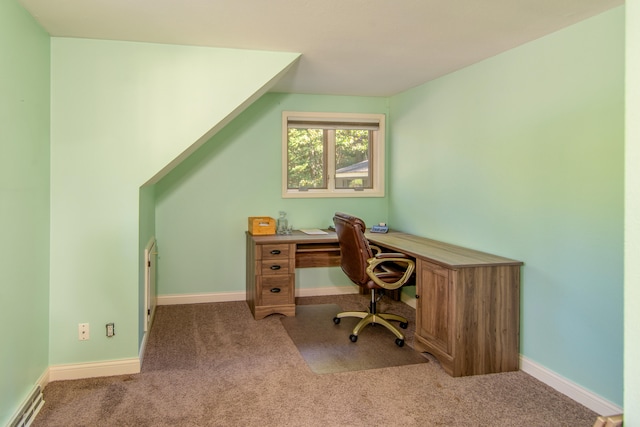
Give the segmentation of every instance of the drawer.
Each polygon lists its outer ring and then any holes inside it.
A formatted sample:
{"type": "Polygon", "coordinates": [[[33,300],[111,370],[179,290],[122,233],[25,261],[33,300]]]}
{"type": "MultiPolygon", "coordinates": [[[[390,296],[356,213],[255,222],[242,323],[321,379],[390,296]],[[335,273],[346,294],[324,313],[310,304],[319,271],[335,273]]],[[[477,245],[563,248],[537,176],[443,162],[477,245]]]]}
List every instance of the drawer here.
{"type": "Polygon", "coordinates": [[[274,244],[272,245],[261,245],[261,254],[263,260],[272,259],[289,259],[290,245],[286,244],[274,244]]]}
{"type": "Polygon", "coordinates": [[[293,284],[293,275],[275,275],[273,276],[265,276],[260,278],[259,292],[261,301],[260,305],[277,305],[290,304],[294,303],[293,284]]]}
{"type": "Polygon", "coordinates": [[[290,272],[290,262],[288,258],[286,259],[278,259],[264,260],[260,262],[259,270],[261,275],[288,275],[290,272]]]}

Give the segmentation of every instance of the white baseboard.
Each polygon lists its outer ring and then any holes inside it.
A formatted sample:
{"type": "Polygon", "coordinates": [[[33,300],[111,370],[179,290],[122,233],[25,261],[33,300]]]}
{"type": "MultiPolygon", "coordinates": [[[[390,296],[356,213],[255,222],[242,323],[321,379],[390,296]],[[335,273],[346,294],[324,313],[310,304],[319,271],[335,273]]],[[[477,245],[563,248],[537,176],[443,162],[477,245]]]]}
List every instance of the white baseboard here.
{"type": "MultiPolygon", "coordinates": [[[[238,292],[225,292],[205,293],[157,295],[157,305],[174,305],[187,304],[208,303],[219,302],[242,301],[246,300],[246,291],[240,291],[238,292]]],[[[296,297],[321,296],[327,295],[350,294],[358,293],[358,286],[341,286],[310,288],[296,288],[296,297]]]]}
{"type": "Polygon", "coordinates": [[[51,367],[47,367],[43,373],[38,379],[35,384],[41,386],[42,391],[50,381],[50,376],[49,372],[51,367]]]}
{"type": "Polygon", "coordinates": [[[157,295],[157,305],[175,305],[188,304],[207,303],[218,302],[241,301],[246,300],[246,292],[242,291],[238,292],[228,292],[206,293],[183,294],[179,294],[157,295]]]}
{"type": "Polygon", "coordinates": [[[132,374],[140,373],[140,358],[135,358],[123,359],[99,362],[58,365],[50,366],[48,375],[49,381],[66,380],[119,375],[132,374]]]}
{"type": "Polygon", "coordinates": [[[357,294],[359,291],[359,287],[355,285],[349,285],[347,286],[334,286],[330,287],[310,288],[296,288],[296,297],[302,297],[321,296],[334,295],[357,294]]]}
{"type": "Polygon", "coordinates": [[[584,388],[563,377],[541,365],[540,365],[521,355],[520,358],[520,369],[526,373],[546,384],[600,415],[605,416],[614,415],[624,413],[622,408],[584,388]]]}
{"type": "Polygon", "coordinates": [[[416,307],[416,301],[415,297],[407,296],[406,294],[402,293],[401,294],[401,301],[413,308],[415,309],[416,307]]]}

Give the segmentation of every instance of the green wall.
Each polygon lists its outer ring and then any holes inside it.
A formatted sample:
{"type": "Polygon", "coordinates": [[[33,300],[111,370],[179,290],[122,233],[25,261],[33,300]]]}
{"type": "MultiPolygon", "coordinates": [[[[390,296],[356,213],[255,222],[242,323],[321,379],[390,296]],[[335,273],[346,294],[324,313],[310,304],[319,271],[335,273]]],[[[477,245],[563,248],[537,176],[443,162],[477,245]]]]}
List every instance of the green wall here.
{"type": "MultiPolygon", "coordinates": [[[[295,227],[325,226],[338,208],[362,216],[369,223],[386,220],[405,230],[524,260],[522,351],[524,356],[620,404],[622,367],[622,38],[624,11],[617,9],[405,93],[389,100],[268,94],[235,121],[230,121],[298,56],[294,55],[75,39],[52,39],[15,0],[0,2],[0,122],[0,278],[0,426],[6,422],[49,365],[135,357],[141,337],[141,249],[157,227],[161,256],[161,293],[240,291],[244,288],[244,243],[238,243],[249,215],[274,215],[285,208],[295,227]],[[389,199],[282,200],[280,196],[280,110],[357,111],[369,108],[374,112],[391,112],[389,199]],[[178,284],[176,267],[192,256],[213,266],[208,270],[189,263],[184,287],[178,284]],[[232,123],[208,142],[171,175],[171,168],[228,122],[232,123]],[[92,322],[92,340],[77,342],[77,322],[92,322]],[[103,323],[116,321],[118,336],[109,342],[102,335],[103,323]],[[230,244],[229,253],[208,249],[212,239],[230,244]],[[241,261],[231,268],[210,259],[241,261]],[[163,178],[157,188],[142,184],[163,178]],[[193,203],[180,211],[175,201],[193,203]],[[201,227],[188,227],[184,222],[194,219],[201,227]],[[189,236],[183,240],[173,226],[189,236]],[[209,273],[223,273],[213,281],[209,273]]],[[[625,283],[625,421],[638,420],[638,328],[638,220],[638,120],[627,120],[627,262],[625,283]]],[[[638,29],[638,0],[627,0],[627,117],[638,117],[638,29]]],[[[332,269],[307,269],[299,285],[313,287],[342,281],[332,269]]]]}
{"type": "Polygon", "coordinates": [[[391,171],[389,217],[392,226],[411,232],[524,261],[521,294],[521,355],[594,392],[616,404],[622,406],[623,293],[624,45],[624,7],[620,7],[391,98],[391,171]]]}
{"type": "Polygon", "coordinates": [[[640,136],[640,66],[640,0],[627,0],[625,4],[626,14],[626,113],[625,182],[625,285],[624,294],[625,330],[624,341],[625,345],[624,364],[624,425],[633,426],[640,425],[640,358],[640,285],[640,205],[640,136]]]}
{"type": "Polygon", "coordinates": [[[96,40],[53,38],[51,74],[51,279],[50,365],[80,363],[137,357],[140,343],[141,296],[140,251],[150,237],[153,229],[153,192],[139,188],[203,142],[204,138],[236,114],[259,93],[266,90],[274,78],[298,58],[299,54],[264,52],[96,40]],[[77,324],[86,321],[91,325],[91,340],[77,340],[77,324]],[[104,324],[115,322],[117,335],[110,339],[104,335],[104,324]]]}
{"type": "Polygon", "coordinates": [[[0,334],[2,341],[0,348],[0,425],[5,425],[23,400],[46,370],[48,365],[49,237],[49,68],[50,51],[49,37],[26,11],[13,0],[0,2],[0,245],[0,334]]]}
{"type": "MultiPolygon", "coordinates": [[[[311,111],[388,113],[388,102],[386,98],[269,94],[260,99],[157,184],[156,230],[160,254],[158,258],[158,286],[160,295],[245,291],[245,234],[248,216],[270,216],[275,218],[280,210],[287,212],[290,223],[295,228],[325,228],[330,225],[335,211],[344,210],[361,216],[370,223],[386,220],[387,198],[363,198],[283,199],[281,195],[282,111],[311,111]]],[[[350,283],[338,268],[301,269],[296,279],[299,287],[341,286],[350,283]]]]}

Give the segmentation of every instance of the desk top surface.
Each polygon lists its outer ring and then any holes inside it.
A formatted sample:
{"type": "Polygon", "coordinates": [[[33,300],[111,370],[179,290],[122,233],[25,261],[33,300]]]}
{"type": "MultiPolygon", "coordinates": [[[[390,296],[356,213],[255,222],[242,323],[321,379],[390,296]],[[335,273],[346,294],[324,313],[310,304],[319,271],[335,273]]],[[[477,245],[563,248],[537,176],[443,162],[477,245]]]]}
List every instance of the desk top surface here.
{"type": "Polygon", "coordinates": [[[474,266],[513,265],[522,265],[523,263],[519,261],[471,249],[435,240],[406,233],[396,232],[391,232],[383,234],[366,232],[366,236],[370,243],[410,255],[416,258],[423,258],[448,267],[455,268],[460,268],[474,266]]]}
{"type": "Polygon", "coordinates": [[[295,230],[290,234],[257,235],[251,235],[252,239],[257,243],[262,244],[295,243],[334,243],[338,242],[336,232],[331,230],[324,230],[328,234],[307,234],[299,230],[295,230]]]}
{"type": "MultiPolygon", "coordinates": [[[[524,264],[519,261],[455,245],[423,237],[395,231],[390,231],[386,233],[371,233],[367,231],[365,235],[372,244],[409,255],[416,258],[422,258],[450,268],[460,268],[474,266],[512,265],[516,266],[524,264]]],[[[264,244],[293,243],[297,244],[314,243],[337,243],[337,236],[335,231],[327,230],[327,234],[306,234],[296,229],[291,235],[251,235],[252,239],[257,243],[264,244]]]]}

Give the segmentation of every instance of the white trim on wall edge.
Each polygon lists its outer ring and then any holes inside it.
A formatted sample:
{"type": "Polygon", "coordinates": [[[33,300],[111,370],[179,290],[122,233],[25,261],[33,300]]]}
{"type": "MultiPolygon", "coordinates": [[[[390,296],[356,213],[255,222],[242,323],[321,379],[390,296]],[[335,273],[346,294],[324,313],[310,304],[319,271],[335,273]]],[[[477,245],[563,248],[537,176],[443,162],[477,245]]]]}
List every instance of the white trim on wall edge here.
{"type": "Polygon", "coordinates": [[[150,328],[148,331],[144,332],[143,338],[139,349],[139,355],[138,357],[140,366],[142,366],[147,343],[148,341],[148,337],[150,333],[150,328]]]}
{"type": "Polygon", "coordinates": [[[524,372],[544,383],[600,415],[605,416],[615,415],[623,413],[623,409],[611,402],[580,386],[537,363],[520,354],[520,369],[524,372]]]}
{"type": "Polygon", "coordinates": [[[68,380],[119,375],[132,374],[136,374],[140,372],[140,358],[123,359],[107,361],[75,364],[55,365],[49,367],[49,381],[68,380]]]}

